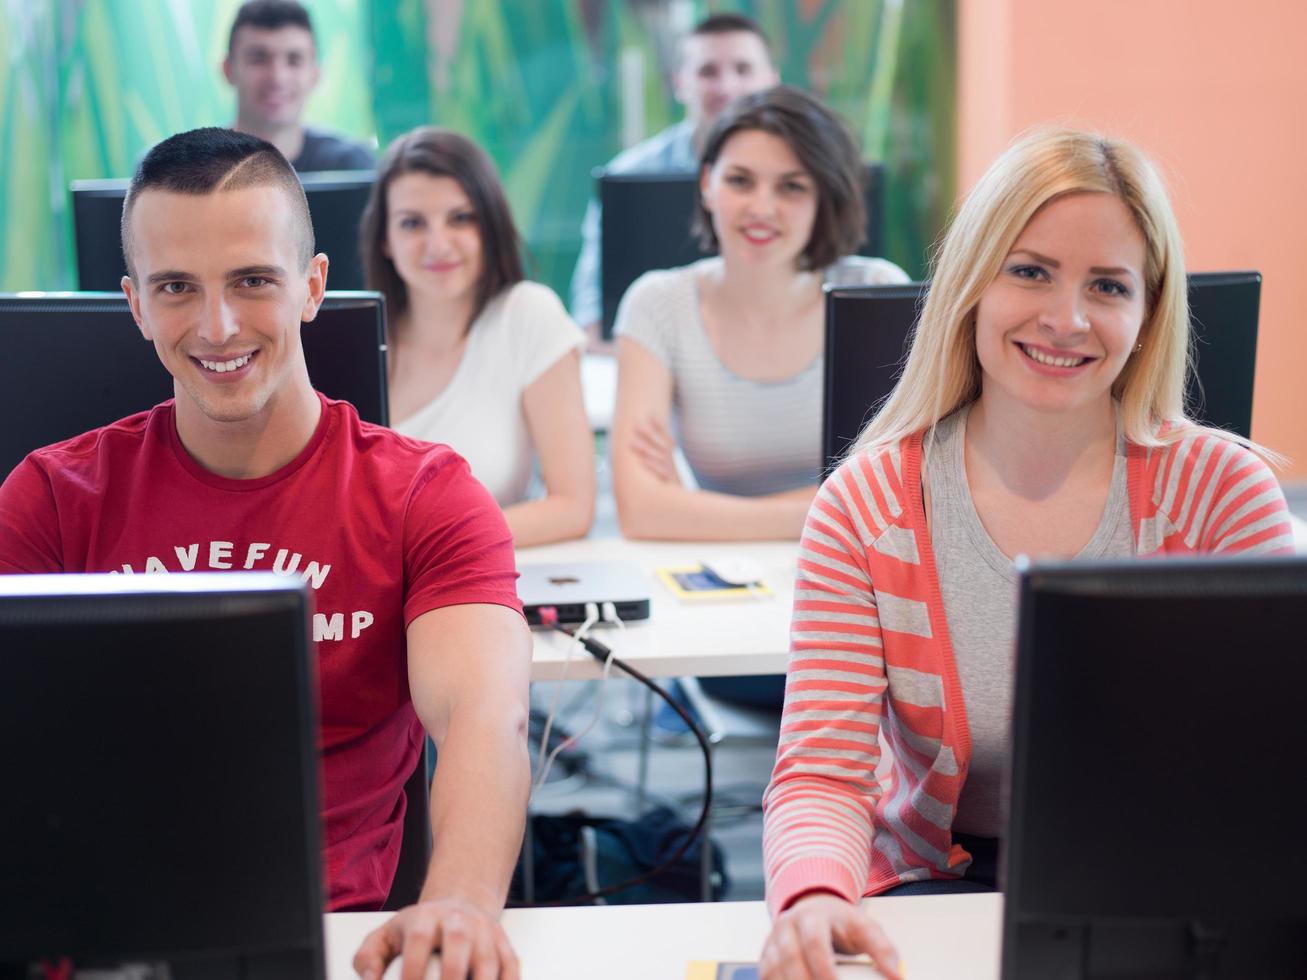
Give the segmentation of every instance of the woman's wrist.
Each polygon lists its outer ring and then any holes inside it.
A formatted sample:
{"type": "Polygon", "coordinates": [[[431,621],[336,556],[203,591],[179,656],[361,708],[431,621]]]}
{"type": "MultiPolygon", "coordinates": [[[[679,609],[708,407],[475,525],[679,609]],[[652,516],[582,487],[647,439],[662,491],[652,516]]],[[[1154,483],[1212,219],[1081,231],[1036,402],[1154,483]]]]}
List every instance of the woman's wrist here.
{"type": "Polygon", "coordinates": [[[846,904],[853,904],[844,896],[832,888],[818,886],[805,891],[792,898],[782,911],[788,911],[811,899],[824,898],[835,899],[846,904]]]}

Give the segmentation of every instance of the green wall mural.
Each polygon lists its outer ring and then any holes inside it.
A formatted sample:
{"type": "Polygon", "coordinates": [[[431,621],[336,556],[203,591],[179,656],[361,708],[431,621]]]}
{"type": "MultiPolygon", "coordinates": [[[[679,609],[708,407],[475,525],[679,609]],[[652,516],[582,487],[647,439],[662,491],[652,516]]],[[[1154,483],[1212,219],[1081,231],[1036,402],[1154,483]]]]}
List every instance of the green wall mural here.
{"type": "Polygon", "coordinates": [[[917,276],[924,274],[924,252],[937,235],[952,203],[954,180],[954,0],[539,0],[495,4],[456,0],[406,0],[374,9],[373,44],[383,140],[428,120],[463,131],[481,143],[498,163],[539,277],[565,296],[578,247],[578,224],[593,185],[589,173],[622,149],[624,132],[633,140],[652,134],[681,118],[670,85],[675,37],[708,12],[734,10],[755,17],[772,38],[784,81],[819,92],[855,126],[868,157],[886,162],[889,176],[885,221],[887,255],[917,276]]]}
{"type": "MultiPolygon", "coordinates": [[[[412,126],[432,122],[464,131],[485,146],[499,166],[531,254],[535,275],[565,296],[579,241],[580,218],[591,189],[590,172],[627,144],[675,122],[680,114],[669,84],[675,36],[709,11],[736,10],[755,16],[773,38],[784,81],[819,92],[852,123],[869,157],[887,163],[886,254],[916,275],[923,274],[925,250],[941,228],[954,191],[954,0],[308,0],[318,37],[322,79],[308,106],[307,120],[380,145],[412,126]]],[[[10,53],[9,69],[0,85],[0,289],[74,288],[66,187],[73,179],[127,175],[150,144],[173,131],[230,121],[234,102],[219,70],[237,0],[1,0],[0,41],[10,53]]]]}
{"type": "Polygon", "coordinates": [[[0,50],[8,51],[8,69],[0,78],[0,286],[12,290],[63,285],[59,225],[61,208],[59,161],[56,149],[57,87],[51,76],[57,64],[53,7],[16,0],[4,0],[4,15],[0,19],[0,50]]]}
{"type": "MultiPolygon", "coordinates": [[[[143,153],[165,135],[199,126],[225,124],[234,117],[234,97],[220,74],[230,23],[241,0],[3,0],[0,41],[11,54],[0,97],[0,229],[0,290],[69,289],[77,287],[66,186],[76,179],[129,176],[143,153]]],[[[373,138],[369,8],[365,0],[314,0],[308,4],[317,28],[322,78],[306,109],[308,118],[359,138],[373,138]]]]}

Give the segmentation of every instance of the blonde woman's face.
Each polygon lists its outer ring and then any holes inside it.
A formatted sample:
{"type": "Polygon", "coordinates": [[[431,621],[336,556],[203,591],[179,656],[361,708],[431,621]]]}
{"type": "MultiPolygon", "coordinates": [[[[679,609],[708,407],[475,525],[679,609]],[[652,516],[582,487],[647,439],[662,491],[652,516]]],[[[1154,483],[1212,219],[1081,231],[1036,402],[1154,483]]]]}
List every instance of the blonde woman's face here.
{"type": "Polygon", "coordinates": [[[1145,315],[1145,239],[1129,210],[1117,196],[1105,193],[1079,193],[1060,197],[1043,206],[1028,222],[1003,262],[998,275],[982,295],[976,311],[976,349],[982,372],[982,397],[1010,399],[1036,411],[1056,412],[1077,411],[1102,405],[1135,346],[1145,315]]]}

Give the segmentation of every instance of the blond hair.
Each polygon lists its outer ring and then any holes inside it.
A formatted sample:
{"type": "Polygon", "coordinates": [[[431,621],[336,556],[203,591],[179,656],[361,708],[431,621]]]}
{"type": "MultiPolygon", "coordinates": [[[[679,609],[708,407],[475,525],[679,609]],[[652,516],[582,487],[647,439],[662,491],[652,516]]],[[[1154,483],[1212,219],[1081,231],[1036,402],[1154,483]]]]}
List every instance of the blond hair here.
{"type": "MultiPolygon", "coordinates": [[[[853,449],[890,444],[929,427],[980,396],[981,374],[975,346],[975,313],[982,294],[998,276],[1004,260],[1032,216],[1052,199],[1075,193],[1113,193],[1128,207],[1145,238],[1145,318],[1137,339],[1143,348],[1131,356],[1112,385],[1126,439],[1144,446],[1158,446],[1179,438],[1179,429],[1193,424],[1184,411],[1184,383],[1191,354],[1188,298],[1182,239],[1160,175],[1145,155],[1131,144],[1071,128],[1036,129],[1016,140],[990,167],[959,209],[934,257],[932,282],[915,329],[903,372],[891,395],[863,431],[853,449]]],[[[1249,446],[1248,441],[1228,433],[1221,434],[1249,446]]]]}

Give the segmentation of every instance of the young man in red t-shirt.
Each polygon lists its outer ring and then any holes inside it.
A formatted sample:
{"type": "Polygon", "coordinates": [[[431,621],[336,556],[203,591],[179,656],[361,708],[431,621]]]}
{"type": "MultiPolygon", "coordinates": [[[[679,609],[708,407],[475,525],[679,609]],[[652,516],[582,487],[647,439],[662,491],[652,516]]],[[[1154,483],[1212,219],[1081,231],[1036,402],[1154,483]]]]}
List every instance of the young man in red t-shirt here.
{"type": "Polygon", "coordinates": [[[270,145],[246,134],[208,128],[174,136],[152,149],[138,169],[124,205],[123,240],[130,274],[122,284],[140,329],[174,379],[175,398],[150,410],[32,454],[0,486],[0,572],[176,572],[200,569],[267,570],[303,577],[313,590],[320,671],[325,855],[331,909],[378,908],[389,891],[400,849],[404,782],[416,765],[425,728],[440,748],[431,809],[435,846],[420,903],[399,912],[364,943],[355,964],[364,976],[379,977],[385,962],[404,951],[407,976],[420,976],[433,945],[441,948],[449,976],[518,977],[516,959],[498,922],[520,843],[530,779],[525,737],[531,641],[516,596],[512,539],[494,501],[453,451],[361,422],[350,404],[325,399],[311,387],[300,344],[301,324],[313,320],[324,294],[328,259],[316,254],[304,193],[286,160],[270,145]]]}

